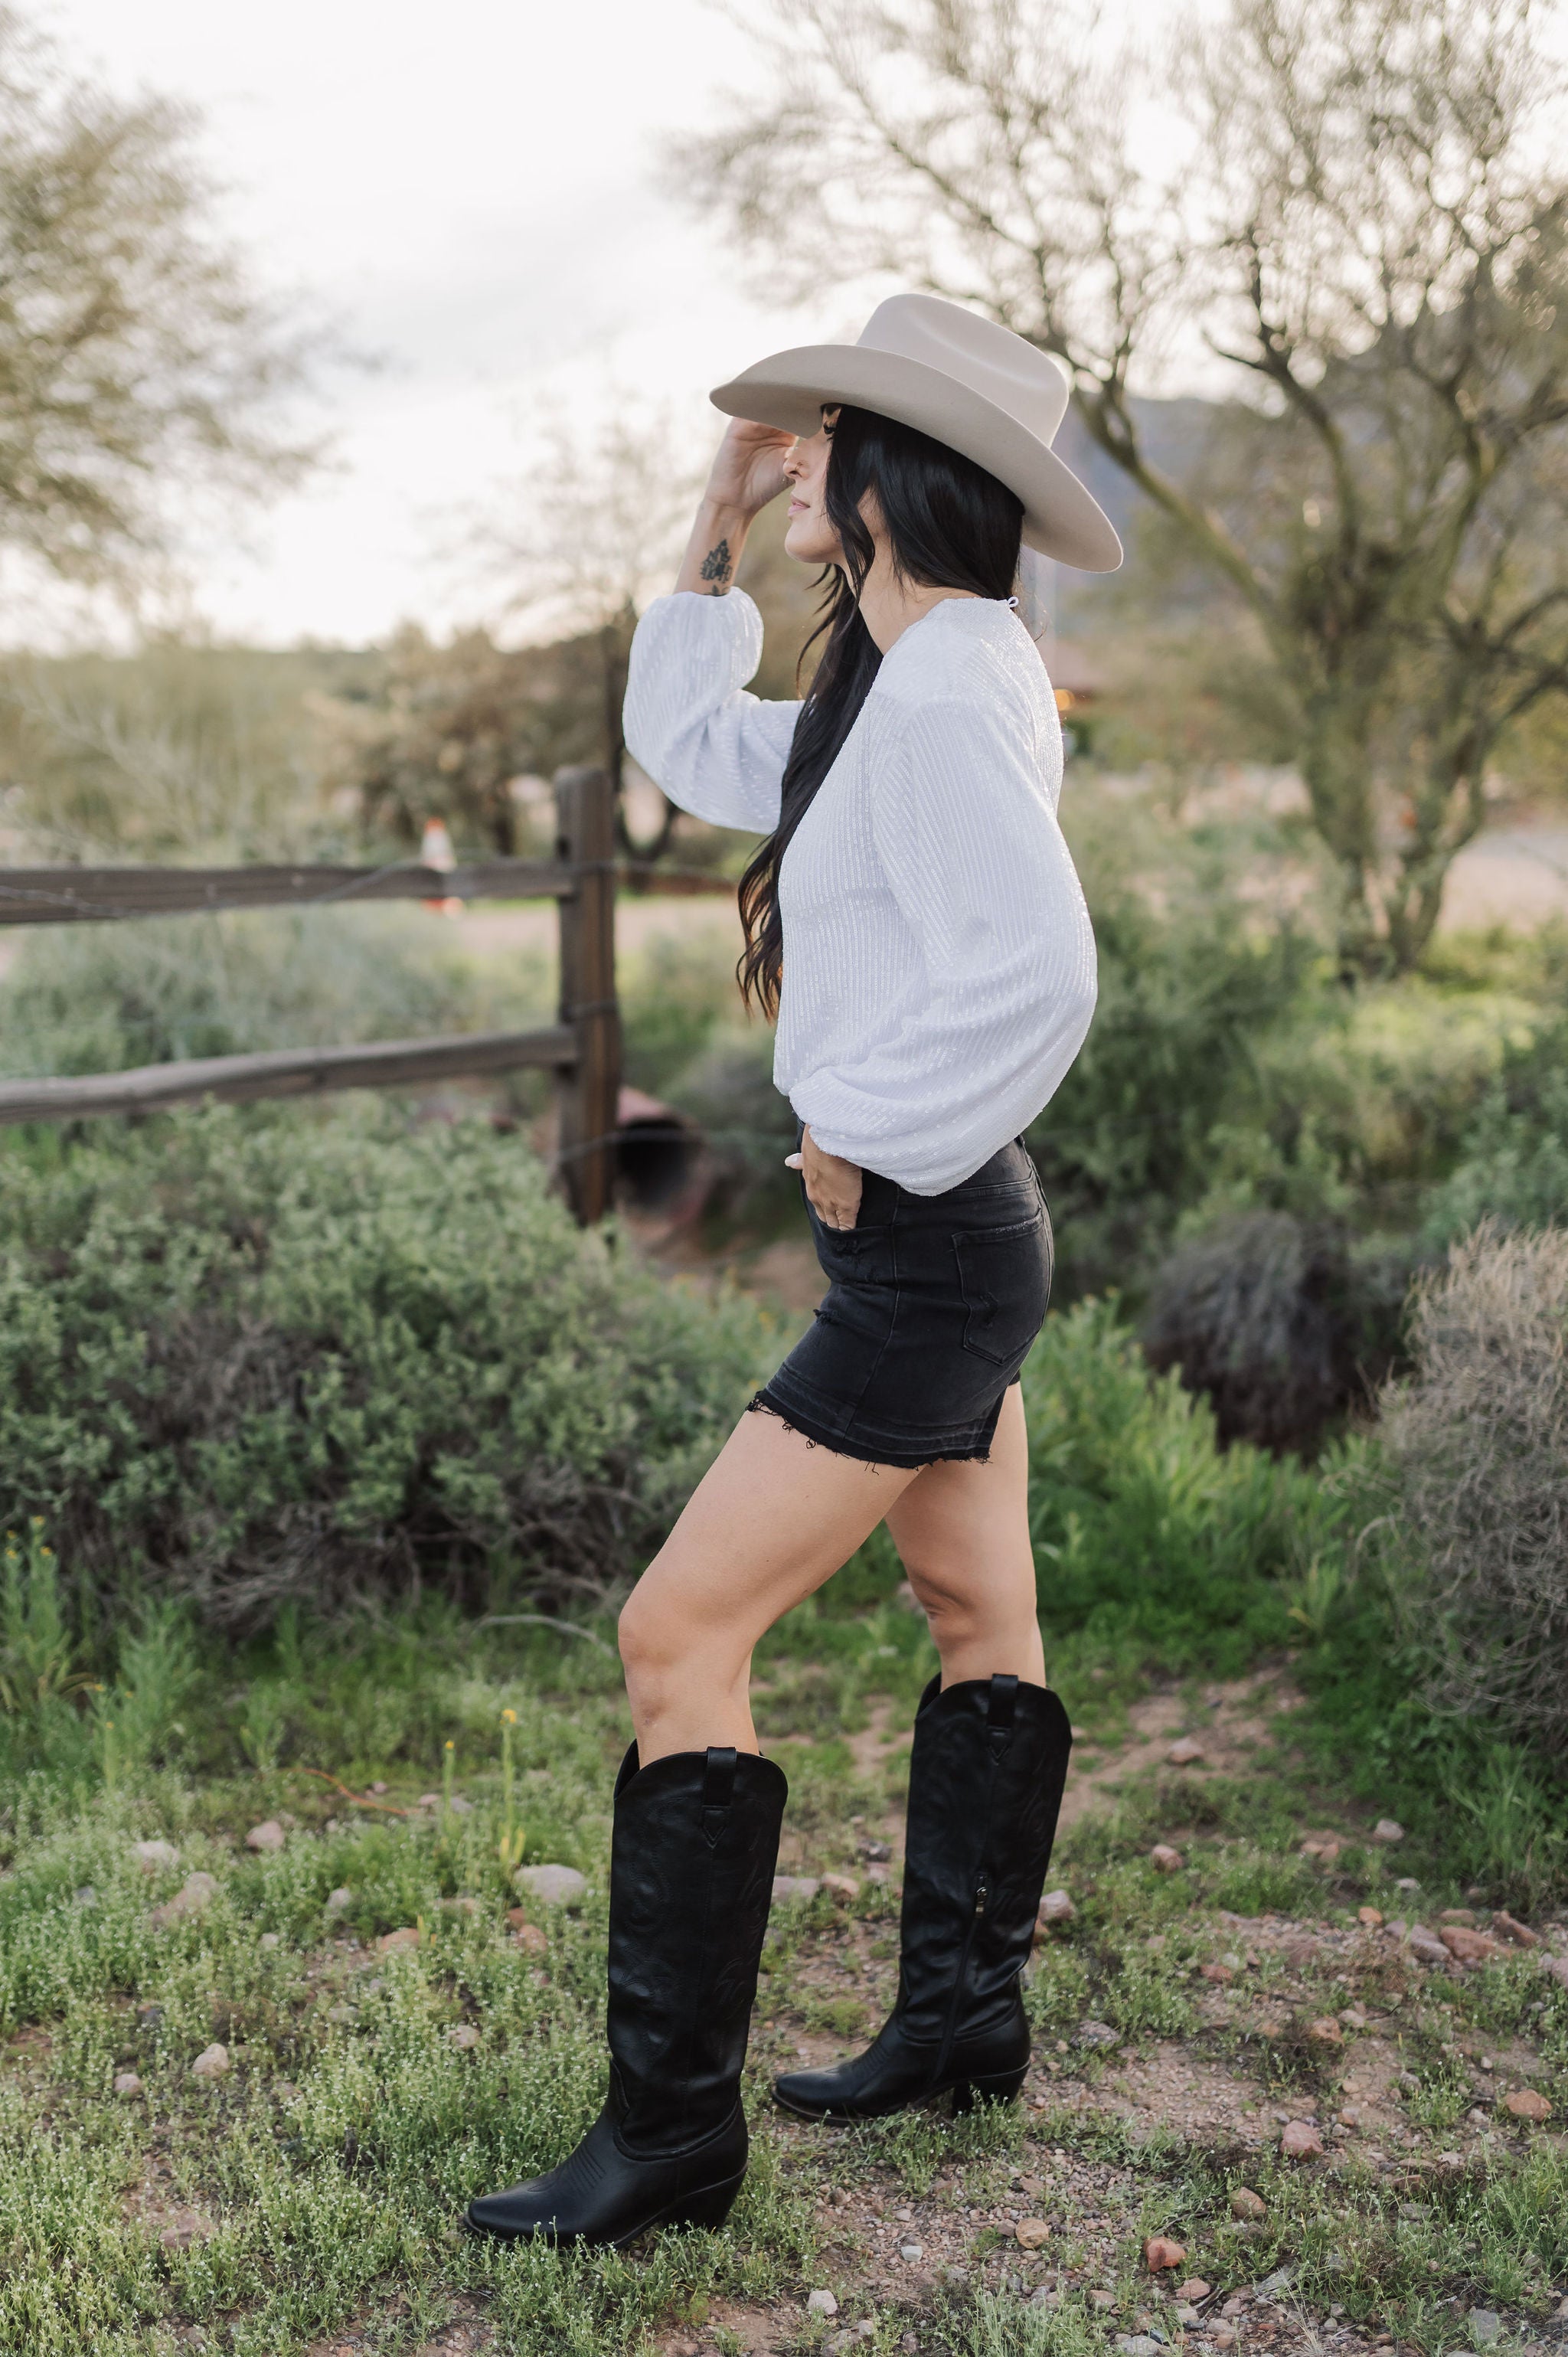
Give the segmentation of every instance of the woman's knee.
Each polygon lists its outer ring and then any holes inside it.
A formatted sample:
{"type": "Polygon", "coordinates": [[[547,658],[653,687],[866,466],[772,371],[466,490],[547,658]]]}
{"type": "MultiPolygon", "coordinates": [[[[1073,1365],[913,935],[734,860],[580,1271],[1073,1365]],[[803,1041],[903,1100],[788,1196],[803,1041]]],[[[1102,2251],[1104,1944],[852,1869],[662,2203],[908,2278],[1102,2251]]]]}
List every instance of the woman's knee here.
{"type": "Polygon", "coordinates": [[[1033,1579],[993,1572],[991,1576],[959,1581],[932,1575],[918,1577],[910,1572],[910,1586],[926,1615],[939,1651],[950,1643],[962,1643],[1025,1616],[1032,1618],[1036,1608],[1033,1579]]]}
{"type": "Polygon", "coordinates": [[[618,1646],[627,1680],[652,1678],[667,1668],[671,1658],[671,1615],[659,1610],[644,1582],[639,1583],[623,1607],[618,1621],[618,1646]]]}
{"type": "Polygon", "coordinates": [[[622,1609],[618,1626],[618,1650],[629,1691],[652,1696],[694,1674],[700,1663],[727,1649],[723,1646],[722,1632],[685,1608],[677,1584],[646,1574],[622,1609]]]}

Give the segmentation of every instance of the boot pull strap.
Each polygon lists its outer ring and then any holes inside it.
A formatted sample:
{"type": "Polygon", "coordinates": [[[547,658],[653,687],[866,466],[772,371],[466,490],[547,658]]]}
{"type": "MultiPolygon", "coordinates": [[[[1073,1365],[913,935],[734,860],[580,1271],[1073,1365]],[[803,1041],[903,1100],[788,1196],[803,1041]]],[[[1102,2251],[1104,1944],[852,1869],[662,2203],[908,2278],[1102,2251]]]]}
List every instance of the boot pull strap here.
{"type": "Polygon", "coordinates": [[[1019,1679],[1015,1674],[993,1674],[990,1684],[987,1710],[987,1727],[990,1745],[993,1757],[999,1760],[1009,1745],[1015,1723],[1019,1679]]]}
{"type": "Polygon", "coordinates": [[[1015,1674],[994,1674],[991,1679],[988,1705],[988,1721],[990,1725],[1011,1730],[1015,1714],[1019,1679],[1015,1674]]]}
{"type": "Polygon", "coordinates": [[[738,1754],[735,1747],[710,1747],[707,1750],[702,1799],[703,1829],[709,1846],[715,1846],[723,1830],[725,1814],[733,1800],[738,1754]]]}

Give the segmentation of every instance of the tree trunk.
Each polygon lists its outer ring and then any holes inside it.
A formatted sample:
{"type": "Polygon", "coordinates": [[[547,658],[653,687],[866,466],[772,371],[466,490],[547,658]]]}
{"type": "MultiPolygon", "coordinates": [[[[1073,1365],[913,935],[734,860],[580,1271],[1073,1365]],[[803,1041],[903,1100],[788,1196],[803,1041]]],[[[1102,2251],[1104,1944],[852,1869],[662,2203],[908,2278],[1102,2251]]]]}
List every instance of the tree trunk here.
{"type": "Polygon", "coordinates": [[[1334,698],[1323,694],[1308,703],[1301,764],[1316,831],[1333,856],[1338,886],[1338,905],[1335,920],[1340,975],[1347,982],[1370,978],[1389,970],[1389,947],[1380,929],[1372,891],[1379,864],[1374,773],[1370,751],[1360,730],[1334,698]]]}
{"type": "Polygon", "coordinates": [[[1406,835],[1400,851],[1397,874],[1387,899],[1387,927],[1396,971],[1410,971],[1425,952],[1439,919],[1447,874],[1455,857],[1480,832],[1485,821],[1484,776],[1495,730],[1462,710],[1451,726],[1424,748],[1424,760],[1413,768],[1402,809],[1406,818],[1406,835]]]}

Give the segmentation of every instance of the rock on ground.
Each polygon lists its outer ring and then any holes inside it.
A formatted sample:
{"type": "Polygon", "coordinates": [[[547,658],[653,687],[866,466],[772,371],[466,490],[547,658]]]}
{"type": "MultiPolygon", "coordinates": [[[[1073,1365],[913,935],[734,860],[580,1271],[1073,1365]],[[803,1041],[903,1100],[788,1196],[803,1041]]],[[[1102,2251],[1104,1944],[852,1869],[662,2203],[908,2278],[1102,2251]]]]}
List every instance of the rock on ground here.
{"type": "Polygon", "coordinates": [[[516,1886],[544,1904],[571,1907],[580,1903],[586,1894],[587,1886],[584,1874],[560,1863],[521,1867],[514,1878],[516,1886]]]}
{"type": "Polygon", "coordinates": [[[205,1909],[217,1895],[219,1887],[216,1878],[209,1873],[198,1870],[188,1876],[179,1890],[171,1899],[149,1911],[148,1922],[157,1928],[163,1928],[173,1922],[205,1909]]]}

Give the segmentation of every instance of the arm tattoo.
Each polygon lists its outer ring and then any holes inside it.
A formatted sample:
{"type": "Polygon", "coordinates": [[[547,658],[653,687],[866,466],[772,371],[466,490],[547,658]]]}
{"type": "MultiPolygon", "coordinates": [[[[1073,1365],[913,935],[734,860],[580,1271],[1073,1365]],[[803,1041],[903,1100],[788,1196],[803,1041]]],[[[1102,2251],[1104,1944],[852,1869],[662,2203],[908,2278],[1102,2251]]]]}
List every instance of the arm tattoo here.
{"type": "Polygon", "coordinates": [[[721,538],[720,542],[704,556],[700,568],[700,578],[714,585],[710,594],[716,596],[723,595],[732,569],[730,551],[727,538],[721,538]]]}

